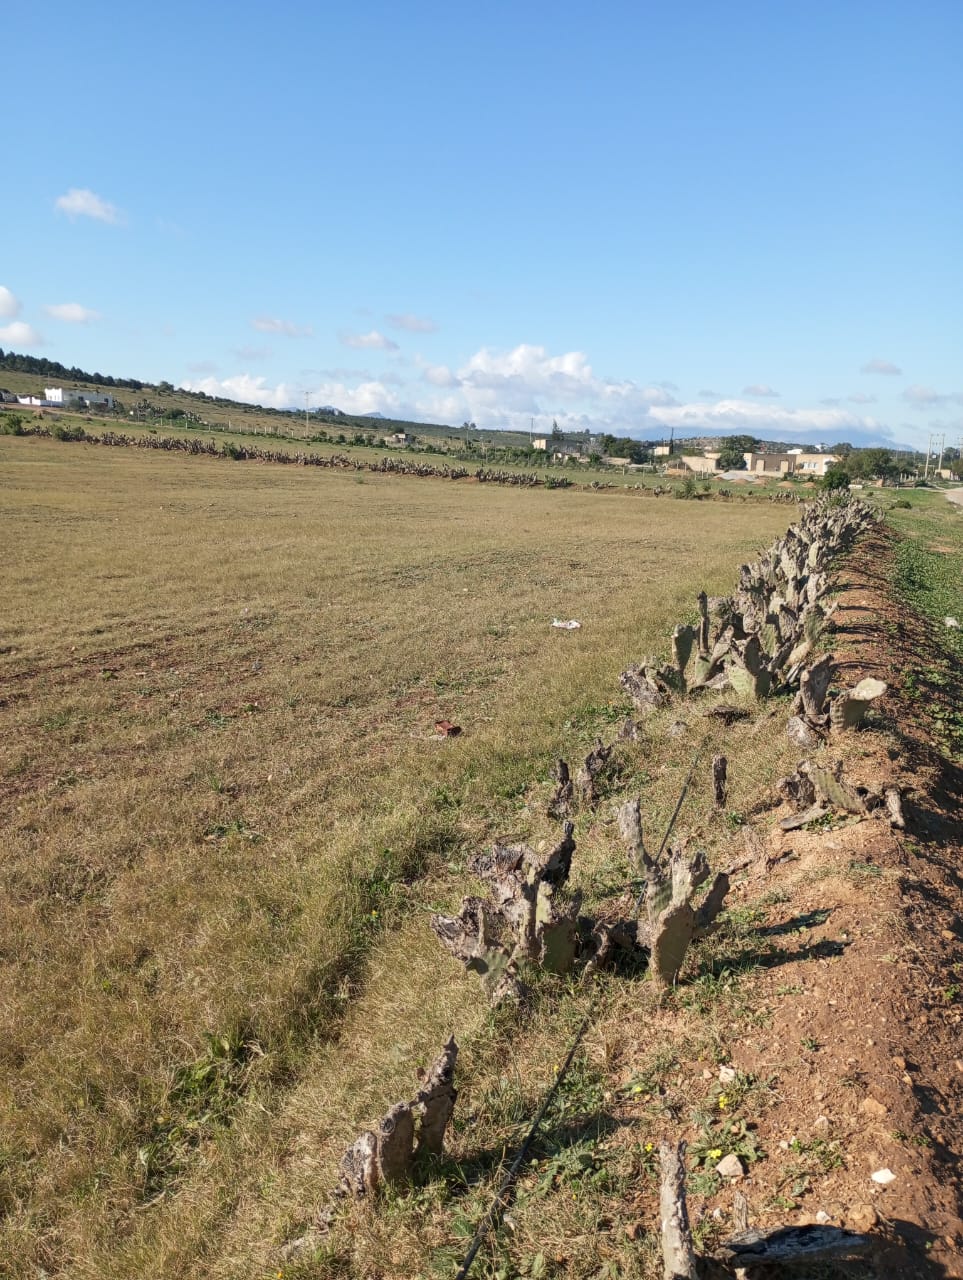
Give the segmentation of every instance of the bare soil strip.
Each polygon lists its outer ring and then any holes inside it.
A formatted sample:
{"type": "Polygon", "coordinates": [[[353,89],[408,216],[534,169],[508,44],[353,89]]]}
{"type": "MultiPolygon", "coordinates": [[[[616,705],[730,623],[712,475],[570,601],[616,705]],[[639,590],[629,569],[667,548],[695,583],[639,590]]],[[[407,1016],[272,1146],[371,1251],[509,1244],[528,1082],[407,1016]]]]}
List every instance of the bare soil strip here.
{"type": "MultiPolygon", "coordinates": [[[[896,604],[888,590],[894,538],[882,527],[862,541],[845,568],[834,642],[845,683],[871,674],[891,683],[880,730],[859,735],[847,761],[847,780],[876,788],[896,784],[905,796],[907,830],[891,830],[885,820],[871,819],[826,832],[771,832],[762,865],[771,867],[766,886],[792,894],[792,918],[771,933],[805,933],[805,947],[769,955],[765,983],[796,994],[778,1002],[772,1028],[733,1047],[733,1064],[759,1078],[778,1073],[781,1101],[767,1113],[768,1146],[810,1146],[820,1139],[839,1142],[844,1165],[818,1182],[818,1201],[810,1196],[799,1221],[813,1220],[818,1211],[841,1225],[878,1234],[884,1242],[876,1260],[878,1275],[961,1276],[963,1117],[963,928],[960,921],[963,904],[963,771],[941,755],[926,733],[923,710],[905,688],[902,673],[936,647],[931,625],[896,604]],[[896,1177],[884,1190],[871,1176],[886,1168],[896,1177]]],[[[751,1179],[750,1220],[772,1223],[779,1217],[771,1208],[754,1217],[762,1199],[780,1194],[764,1172],[751,1179]]]]}

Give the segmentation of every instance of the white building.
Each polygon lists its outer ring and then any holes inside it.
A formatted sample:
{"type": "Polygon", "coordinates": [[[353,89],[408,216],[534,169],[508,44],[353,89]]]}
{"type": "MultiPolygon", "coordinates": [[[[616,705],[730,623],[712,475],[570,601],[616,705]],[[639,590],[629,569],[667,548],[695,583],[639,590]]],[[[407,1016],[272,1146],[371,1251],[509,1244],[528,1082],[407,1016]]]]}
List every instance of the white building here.
{"type": "Polygon", "coordinates": [[[52,405],[88,407],[114,409],[114,399],[112,395],[101,393],[84,393],[74,390],[59,388],[45,388],[45,403],[52,405]]]}

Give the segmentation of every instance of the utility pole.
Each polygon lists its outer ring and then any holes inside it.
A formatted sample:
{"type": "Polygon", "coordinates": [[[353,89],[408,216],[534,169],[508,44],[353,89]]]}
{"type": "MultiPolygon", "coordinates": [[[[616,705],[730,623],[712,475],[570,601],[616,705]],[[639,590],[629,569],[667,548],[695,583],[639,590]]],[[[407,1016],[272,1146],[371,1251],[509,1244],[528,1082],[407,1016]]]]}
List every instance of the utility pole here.
{"type": "Polygon", "coordinates": [[[305,411],[305,428],[307,434],[308,428],[308,392],[307,389],[304,393],[305,411]]]}
{"type": "Polygon", "coordinates": [[[937,469],[937,476],[942,469],[942,462],[945,449],[945,432],[940,437],[940,451],[937,469]]]}
{"type": "Polygon", "coordinates": [[[928,481],[928,472],[932,450],[933,438],[933,433],[929,433],[925,466],[924,473],[924,482],[928,481]]]}

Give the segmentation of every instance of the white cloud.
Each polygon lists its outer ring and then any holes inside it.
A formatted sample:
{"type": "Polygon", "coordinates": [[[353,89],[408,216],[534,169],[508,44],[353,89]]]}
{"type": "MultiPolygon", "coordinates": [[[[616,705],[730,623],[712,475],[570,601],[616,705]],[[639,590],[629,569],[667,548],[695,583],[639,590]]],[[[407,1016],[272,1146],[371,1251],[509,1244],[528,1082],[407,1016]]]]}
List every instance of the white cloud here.
{"type": "Polygon", "coordinates": [[[755,397],[766,398],[772,398],[779,397],[780,393],[767,384],[751,384],[743,388],[742,394],[755,397]]]}
{"type": "Polygon", "coordinates": [[[123,215],[120,210],[88,189],[70,188],[67,193],[57,198],[54,206],[72,219],[82,216],[113,225],[119,225],[123,220],[123,215]]]}
{"type": "Polygon", "coordinates": [[[297,389],[282,382],[273,387],[266,386],[266,377],[244,373],[221,379],[210,376],[205,378],[183,381],[180,386],[189,391],[202,391],[211,396],[218,396],[267,407],[279,408],[294,407],[298,399],[297,389]]]}
{"type": "Polygon", "coordinates": [[[4,286],[0,286],[0,317],[5,318],[12,318],[18,315],[21,309],[20,301],[16,297],[9,289],[4,286]]]}
{"type": "Polygon", "coordinates": [[[583,352],[574,351],[552,357],[543,346],[520,344],[508,352],[496,352],[485,347],[475,353],[456,373],[458,383],[475,408],[472,420],[479,421],[485,410],[512,411],[530,415],[543,413],[558,417],[559,413],[580,411],[594,405],[595,411],[607,417],[611,413],[644,414],[654,406],[671,406],[677,401],[661,386],[643,386],[631,380],[611,380],[597,377],[583,352]]]}
{"type": "Polygon", "coordinates": [[[849,402],[859,404],[869,404],[874,403],[878,400],[875,395],[859,392],[854,392],[848,396],[849,402]]]}
{"type": "Polygon", "coordinates": [[[432,333],[437,331],[438,326],[431,318],[422,317],[409,313],[402,314],[390,314],[385,317],[386,322],[390,327],[417,333],[432,333]]]}
{"type": "Polygon", "coordinates": [[[341,343],[348,347],[356,349],[377,349],[389,351],[395,351],[399,350],[398,344],[375,329],[365,334],[355,334],[342,331],[338,336],[341,343]]]}
{"type": "Polygon", "coordinates": [[[21,321],[15,321],[0,328],[0,345],[13,345],[19,347],[36,347],[44,344],[44,339],[31,324],[21,321]]]}
{"type": "Polygon", "coordinates": [[[700,389],[697,393],[700,398],[715,400],[724,399],[722,393],[709,389],[700,389]]]}
{"type": "Polygon", "coordinates": [[[862,366],[860,371],[865,374],[875,374],[889,376],[898,376],[902,375],[902,369],[890,361],[878,358],[873,358],[862,366]]]}
{"type": "Polygon", "coordinates": [[[48,304],[44,310],[54,318],[65,322],[82,324],[98,320],[102,317],[99,312],[85,307],[77,303],[48,304]]]}
{"type": "Polygon", "coordinates": [[[901,398],[917,409],[941,406],[949,404],[963,404],[963,392],[941,393],[931,387],[914,384],[902,392],[901,398]]]}
{"type": "Polygon", "coordinates": [[[287,320],[262,315],[253,319],[251,323],[253,328],[261,332],[278,334],[288,337],[310,337],[313,333],[312,327],[307,325],[300,325],[287,320]]]}
{"type": "Polygon", "coordinates": [[[437,387],[448,388],[458,386],[459,381],[456,375],[445,365],[434,366],[428,365],[423,370],[423,379],[432,385],[437,387]]]}

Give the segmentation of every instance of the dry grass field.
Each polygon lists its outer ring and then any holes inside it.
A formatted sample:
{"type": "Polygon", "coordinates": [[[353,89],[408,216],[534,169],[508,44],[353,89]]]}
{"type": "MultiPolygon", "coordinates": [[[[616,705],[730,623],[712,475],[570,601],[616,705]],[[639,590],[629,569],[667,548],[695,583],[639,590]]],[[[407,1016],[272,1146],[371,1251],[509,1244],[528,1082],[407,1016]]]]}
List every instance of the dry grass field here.
{"type": "MultiPolygon", "coordinates": [[[[458,902],[466,855],[497,835],[531,839],[552,833],[536,800],[557,754],[573,759],[622,714],[617,673],[645,652],[663,650],[670,625],[693,612],[695,592],[728,590],[739,563],[786,528],[792,507],[533,490],[256,465],[3,437],[0,441],[0,1114],[0,1275],[15,1277],[389,1276],[451,1269],[452,1211],[440,1195],[353,1214],[351,1234],[306,1261],[282,1265],[278,1247],[304,1230],[332,1187],[338,1157],[355,1134],[410,1088],[414,1072],[454,1029],[463,1047],[456,1154],[465,1179],[490,1176],[571,1034],[578,993],[546,988],[537,1033],[527,1040],[504,1025],[427,930],[427,909],[458,902]],[[461,737],[439,740],[433,724],[444,717],[464,727],[461,737]],[[580,619],[581,631],[553,631],[552,616],[580,619]]],[[[580,830],[585,888],[599,892],[624,874],[623,860],[605,825],[580,830]]],[[[647,763],[651,821],[664,821],[693,750],[689,739],[647,763]]],[[[737,807],[780,762],[760,757],[757,775],[737,783],[737,807]]]]}

